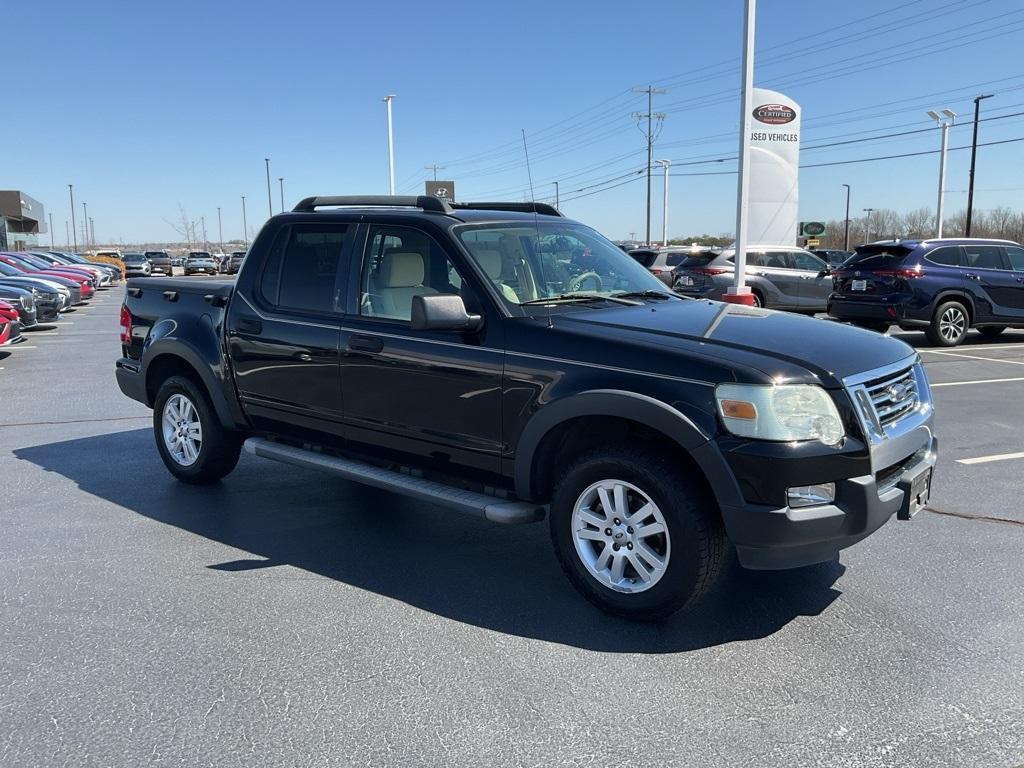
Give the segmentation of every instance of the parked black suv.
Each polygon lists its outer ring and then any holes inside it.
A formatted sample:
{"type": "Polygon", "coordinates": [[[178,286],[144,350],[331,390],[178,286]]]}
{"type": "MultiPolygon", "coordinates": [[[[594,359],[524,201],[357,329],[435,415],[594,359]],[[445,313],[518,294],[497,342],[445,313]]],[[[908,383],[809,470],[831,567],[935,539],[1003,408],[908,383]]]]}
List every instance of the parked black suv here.
{"type": "MultiPolygon", "coordinates": [[[[937,450],[928,382],[916,352],[900,341],[839,324],[765,310],[680,297],[598,233],[541,203],[446,203],[435,197],[307,198],[294,211],[270,218],[254,242],[236,281],[160,278],[129,281],[121,319],[122,356],[115,368],[122,392],[152,407],[156,447],[170,472],[185,483],[213,482],[233,470],[242,448],[257,456],[321,470],[501,523],[533,522],[549,516],[552,541],[567,576],[587,598],[609,611],[645,619],[667,615],[702,592],[716,577],[727,536],[747,568],[788,568],[823,561],[873,532],[894,514],[909,517],[926,503],[937,450]]],[[[523,551],[516,562],[527,568],[534,554],[523,551]]]]}
{"type": "Polygon", "coordinates": [[[1024,328],[1024,248],[1011,241],[961,238],[920,241],[887,241],[861,246],[833,275],[833,291],[829,299],[828,313],[833,317],[878,330],[895,324],[906,330],[924,330],[929,341],[938,346],[955,346],[963,340],[969,328],[975,327],[985,336],[997,336],[1008,327],[1024,328]]]}

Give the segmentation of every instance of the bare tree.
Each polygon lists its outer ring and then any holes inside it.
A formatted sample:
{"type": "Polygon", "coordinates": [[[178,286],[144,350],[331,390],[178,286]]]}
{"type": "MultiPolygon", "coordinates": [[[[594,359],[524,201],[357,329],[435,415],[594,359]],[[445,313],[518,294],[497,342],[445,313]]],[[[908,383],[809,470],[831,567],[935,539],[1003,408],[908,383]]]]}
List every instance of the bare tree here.
{"type": "Polygon", "coordinates": [[[908,238],[915,239],[927,238],[932,231],[934,215],[931,209],[927,207],[920,207],[905,214],[902,218],[902,225],[903,235],[908,238]]]}
{"type": "Polygon", "coordinates": [[[179,236],[182,240],[186,241],[189,250],[192,250],[193,244],[198,240],[197,231],[200,223],[200,219],[190,219],[184,207],[179,204],[179,216],[178,221],[164,220],[179,236]]]}
{"type": "Polygon", "coordinates": [[[1014,212],[1009,208],[1004,206],[1000,206],[985,212],[985,225],[984,230],[987,236],[997,238],[1010,239],[1009,235],[1015,216],[1014,212]]]}
{"type": "MultiPolygon", "coordinates": [[[[967,215],[966,209],[962,209],[951,216],[946,217],[943,224],[943,235],[948,237],[951,236],[960,236],[965,232],[967,215]]],[[[973,221],[977,223],[977,232],[980,233],[984,228],[984,215],[982,211],[976,211],[973,215],[973,221]]]]}

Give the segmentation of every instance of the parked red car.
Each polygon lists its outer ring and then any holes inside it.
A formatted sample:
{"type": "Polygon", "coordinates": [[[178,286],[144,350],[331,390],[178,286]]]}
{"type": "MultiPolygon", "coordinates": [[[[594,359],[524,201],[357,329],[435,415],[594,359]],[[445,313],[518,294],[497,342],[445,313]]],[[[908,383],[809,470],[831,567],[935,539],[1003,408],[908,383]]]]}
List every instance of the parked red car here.
{"type": "Polygon", "coordinates": [[[41,268],[15,253],[0,253],[0,261],[27,274],[50,275],[64,278],[75,282],[79,285],[82,300],[91,298],[95,290],[95,284],[91,276],[81,272],[74,271],[69,268],[65,270],[57,268],[41,268]]]}
{"type": "Polygon", "coordinates": [[[5,301],[0,300],[0,346],[18,342],[23,340],[21,335],[20,326],[18,319],[19,315],[17,309],[5,301]]]}

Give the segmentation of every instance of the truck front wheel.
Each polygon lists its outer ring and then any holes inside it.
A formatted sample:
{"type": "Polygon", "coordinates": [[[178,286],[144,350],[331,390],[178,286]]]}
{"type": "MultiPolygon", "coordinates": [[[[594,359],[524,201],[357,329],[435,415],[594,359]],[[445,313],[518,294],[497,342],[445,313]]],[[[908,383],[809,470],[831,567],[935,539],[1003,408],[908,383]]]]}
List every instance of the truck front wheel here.
{"type": "Polygon", "coordinates": [[[702,594],[715,579],[720,568],[725,538],[717,509],[702,488],[663,455],[655,451],[603,448],[583,454],[566,470],[555,486],[550,515],[551,535],[558,559],[571,582],[586,598],[604,610],[633,619],[656,620],[667,617],[702,594]]]}
{"type": "Polygon", "coordinates": [[[154,405],[153,415],[154,435],[160,455],[168,470],[180,481],[192,484],[204,484],[219,480],[232,471],[238,462],[242,441],[241,435],[225,429],[218,420],[205,392],[187,377],[173,376],[164,381],[159,390],[154,405]]]}

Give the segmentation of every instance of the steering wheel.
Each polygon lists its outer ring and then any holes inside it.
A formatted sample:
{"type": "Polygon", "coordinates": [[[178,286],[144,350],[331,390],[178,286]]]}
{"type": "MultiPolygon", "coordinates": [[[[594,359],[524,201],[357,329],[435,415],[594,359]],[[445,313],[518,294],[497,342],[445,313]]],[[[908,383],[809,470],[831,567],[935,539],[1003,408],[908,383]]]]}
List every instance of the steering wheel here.
{"type": "Polygon", "coordinates": [[[595,271],[587,271],[576,276],[570,279],[566,291],[570,293],[579,291],[583,284],[589,280],[593,282],[594,286],[593,290],[598,293],[603,289],[603,284],[600,276],[595,271]]]}

